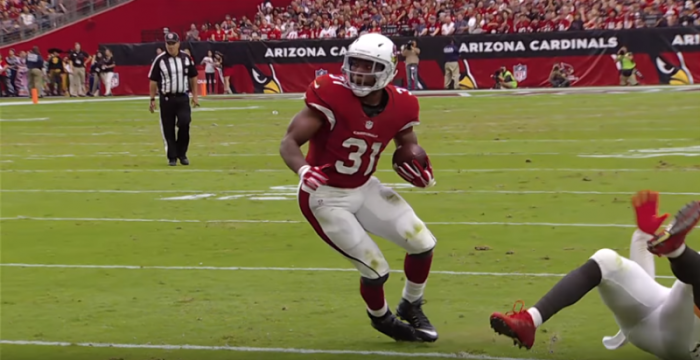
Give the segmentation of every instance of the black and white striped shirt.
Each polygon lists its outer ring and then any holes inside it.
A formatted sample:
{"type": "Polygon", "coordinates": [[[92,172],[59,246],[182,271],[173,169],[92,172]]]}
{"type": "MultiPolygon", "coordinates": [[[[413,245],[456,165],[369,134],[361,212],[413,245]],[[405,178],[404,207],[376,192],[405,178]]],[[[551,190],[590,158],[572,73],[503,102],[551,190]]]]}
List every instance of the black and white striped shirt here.
{"type": "Polygon", "coordinates": [[[165,51],[156,57],[149,72],[149,79],[159,84],[159,93],[164,95],[168,94],[172,95],[181,94],[185,94],[190,90],[188,79],[198,77],[198,72],[192,59],[184,52],[180,51],[179,56],[172,56],[165,51]]]}

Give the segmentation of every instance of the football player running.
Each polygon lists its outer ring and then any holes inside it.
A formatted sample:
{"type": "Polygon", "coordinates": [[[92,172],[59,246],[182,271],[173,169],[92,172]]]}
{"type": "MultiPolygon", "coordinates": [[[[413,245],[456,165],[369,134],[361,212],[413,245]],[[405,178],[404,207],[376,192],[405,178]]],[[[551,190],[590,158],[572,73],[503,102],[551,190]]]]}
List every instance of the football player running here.
{"type": "MultiPolygon", "coordinates": [[[[298,203],[304,216],[319,236],[331,247],[349,260],[361,272],[360,293],[365,302],[372,326],[380,332],[398,341],[435,341],[439,336],[422,310],[424,288],[430,271],[436,239],[406,201],[395,191],[383,185],[373,175],[382,152],[393,139],[397,147],[418,143],[413,127],[419,124],[419,104],[417,98],[407,91],[390,84],[396,73],[395,46],[390,39],[379,34],[367,34],[360,37],[347,48],[341,75],[324,75],[317,78],[307,89],[304,108],[293,118],[281,143],[280,153],[287,166],[300,177],[298,203]],[[401,300],[394,316],[387,306],[383,286],[389,276],[389,265],[369,233],[387,239],[406,250],[404,268],[406,279],[401,300]],[[305,158],[301,146],[308,142],[310,147],[305,158]]],[[[399,174],[417,187],[428,187],[435,184],[430,162],[424,167],[415,162],[399,164],[399,174]],[[416,176],[405,176],[406,172],[416,176]]]]}
{"type": "Polygon", "coordinates": [[[659,194],[651,191],[640,191],[633,198],[638,228],[632,238],[629,260],[608,249],[599,250],[585,264],[568,274],[545,295],[534,307],[505,314],[495,313],[490,318],[492,328],[498,333],[512,338],[516,344],[530,349],[534,343],[536,328],[562,309],[576,303],[588,292],[597,287],[603,301],[612,312],[620,329],[616,336],[603,338],[603,345],[610,350],[620,348],[628,342],[640,349],[666,360],[687,360],[700,358],[700,265],[700,255],[685,244],[686,236],[700,220],[700,202],[691,202],[679,211],[674,220],[664,231],[656,233],[669,214],[658,215],[659,194]],[[672,271],[677,280],[670,289],[655,282],[655,267],[653,254],[665,257],[669,260],[672,271]]]}

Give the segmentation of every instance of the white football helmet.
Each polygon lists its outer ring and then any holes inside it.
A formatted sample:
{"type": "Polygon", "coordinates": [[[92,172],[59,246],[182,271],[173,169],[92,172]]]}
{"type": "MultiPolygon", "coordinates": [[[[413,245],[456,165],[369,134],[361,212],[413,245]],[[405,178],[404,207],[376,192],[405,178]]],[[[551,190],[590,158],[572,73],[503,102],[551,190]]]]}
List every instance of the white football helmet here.
{"type": "Polygon", "coordinates": [[[357,97],[364,97],[370,94],[371,92],[385,88],[393,80],[397,73],[396,67],[397,63],[396,51],[394,43],[387,37],[376,33],[363,34],[349,46],[345,56],[342,71],[346,78],[346,84],[353,92],[357,97]],[[365,60],[373,63],[372,68],[370,72],[355,71],[352,68],[353,59],[365,60]],[[364,85],[365,79],[360,84],[353,80],[353,76],[363,78],[361,79],[374,78],[374,83],[369,85],[364,85]]]}

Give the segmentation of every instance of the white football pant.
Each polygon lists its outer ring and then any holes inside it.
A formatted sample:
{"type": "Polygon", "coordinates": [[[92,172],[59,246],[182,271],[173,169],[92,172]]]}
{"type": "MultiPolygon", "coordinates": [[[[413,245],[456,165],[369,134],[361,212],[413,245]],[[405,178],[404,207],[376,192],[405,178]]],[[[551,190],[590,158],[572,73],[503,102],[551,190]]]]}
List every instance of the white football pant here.
{"type": "Polygon", "coordinates": [[[410,254],[419,254],[427,252],[435,247],[437,241],[424,223],[416,215],[412,208],[396,191],[381,184],[377,178],[372,177],[366,184],[354,189],[343,189],[326,186],[322,186],[314,192],[308,193],[301,184],[298,195],[299,204],[303,214],[321,238],[336,250],[349,259],[365,278],[377,279],[389,273],[389,266],[382,253],[368,233],[384,238],[403,248],[410,254]]]}
{"type": "Polygon", "coordinates": [[[606,348],[613,349],[624,345],[625,339],[640,349],[666,360],[687,360],[700,358],[700,352],[697,346],[700,339],[700,321],[694,313],[694,304],[691,286],[678,281],[670,288],[661,285],[637,263],[621,256],[611,249],[601,249],[590,258],[600,265],[602,276],[602,281],[598,288],[602,300],[613,313],[622,333],[615,337],[603,339],[606,348]]]}

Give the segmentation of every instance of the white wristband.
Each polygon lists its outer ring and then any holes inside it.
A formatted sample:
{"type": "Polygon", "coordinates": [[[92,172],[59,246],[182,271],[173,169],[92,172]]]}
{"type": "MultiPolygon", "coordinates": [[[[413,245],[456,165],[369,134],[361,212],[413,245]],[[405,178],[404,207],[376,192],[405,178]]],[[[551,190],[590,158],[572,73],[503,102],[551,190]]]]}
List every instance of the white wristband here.
{"type": "Polygon", "coordinates": [[[300,178],[301,179],[302,179],[304,175],[311,167],[310,165],[305,165],[301,167],[300,167],[297,173],[300,178]]]}

